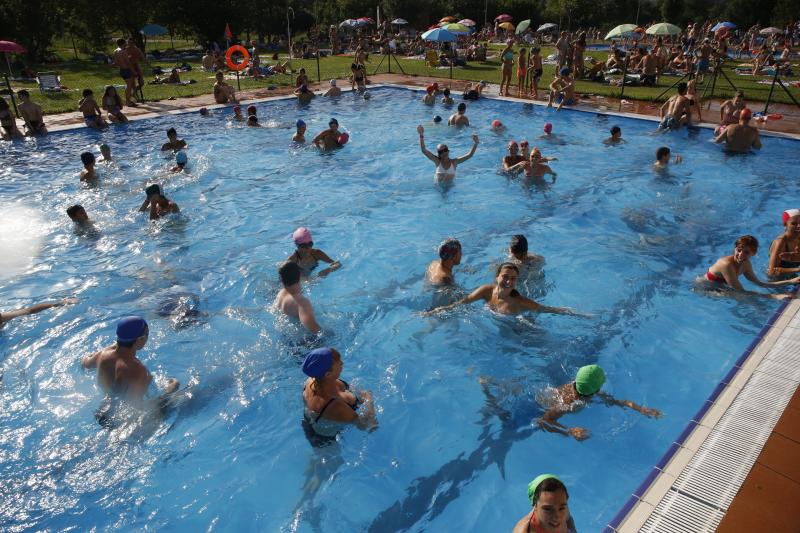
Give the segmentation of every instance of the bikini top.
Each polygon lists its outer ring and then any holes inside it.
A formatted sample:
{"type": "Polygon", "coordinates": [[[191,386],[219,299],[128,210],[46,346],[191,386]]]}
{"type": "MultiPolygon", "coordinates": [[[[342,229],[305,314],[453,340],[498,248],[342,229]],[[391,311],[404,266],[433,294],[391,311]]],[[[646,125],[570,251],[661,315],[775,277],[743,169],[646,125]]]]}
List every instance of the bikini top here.
{"type": "Polygon", "coordinates": [[[440,161],[437,165],[436,169],[435,174],[437,178],[451,178],[455,177],[456,171],[455,164],[451,159],[449,168],[444,168],[440,161]]]}

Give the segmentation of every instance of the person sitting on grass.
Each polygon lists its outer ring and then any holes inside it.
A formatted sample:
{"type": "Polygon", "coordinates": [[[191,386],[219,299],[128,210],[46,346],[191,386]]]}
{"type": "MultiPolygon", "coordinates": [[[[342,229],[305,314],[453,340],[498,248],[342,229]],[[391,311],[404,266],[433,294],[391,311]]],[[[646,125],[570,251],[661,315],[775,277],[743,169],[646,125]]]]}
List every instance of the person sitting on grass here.
{"type": "Polygon", "coordinates": [[[129,122],[127,118],[122,112],[123,102],[113,85],[107,85],[102,100],[102,107],[107,113],[108,120],[113,123],[122,123],[129,122]]]}
{"type": "Polygon", "coordinates": [[[171,150],[175,151],[187,148],[187,143],[182,139],[178,139],[177,133],[175,128],[171,126],[167,131],[168,142],[162,145],[161,151],[167,151],[171,150]]]}
{"type": "Polygon", "coordinates": [[[95,169],[96,160],[94,155],[90,152],[83,152],[80,156],[81,161],[84,167],[84,168],[80,173],[80,181],[87,182],[93,181],[97,179],[97,175],[95,169]]]}
{"type": "Polygon", "coordinates": [[[557,421],[561,416],[581,410],[596,396],[607,405],[612,406],[628,407],[648,417],[659,418],[663,415],[659,410],[641,406],[629,400],[618,400],[609,394],[600,391],[606,379],[603,369],[596,364],[581,367],[572,382],[548,390],[542,399],[543,407],[548,409],[542,417],[537,421],[539,426],[547,431],[574,437],[578,441],[587,439],[590,435],[587,429],[580,427],[567,427],[557,421]]]}
{"type": "Polygon", "coordinates": [[[83,115],[86,126],[96,129],[106,128],[108,125],[103,118],[100,110],[95,100],[91,89],[84,89],[82,93],[82,99],[79,101],[78,106],[79,110],[83,115]]]}
{"type": "Polygon", "coordinates": [[[31,101],[29,92],[24,89],[17,91],[20,102],[18,109],[25,123],[26,135],[30,136],[35,135],[46,135],[48,131],[44,124],[42,107],[38,104],[31,101]]]}
{"type": "Polygon", "coordinates": [[[213,87],[213,92],[214,98],[217,104],[233,103],[237,104],[239,103],[236,98],[234,88],[229,84],[224,81],[224,73],[221,71],[217,71],[216,76],[216,81],[213,87]]]}
{"type": "Polygon", "coordinates": [[[180,212],[178,205],[168,199],[163,195],[161,187],[157,184],[149,185],[145,190],[146,194],[146,198],[138,211],[144,212],[150,209],[149,220],[156,220],[167,214],[176,213],[180,212]]]}
{"type": "Polygon", "coordinates": [[[68,298],[57,302],[51,302],[36,304],[32,306],[10,311],[0,312],[0,330],[4,327],[6,323],[12,319],[28,315],[35,314],[47,309],[76,303],[78,299],[72,298],[68,298]]]}

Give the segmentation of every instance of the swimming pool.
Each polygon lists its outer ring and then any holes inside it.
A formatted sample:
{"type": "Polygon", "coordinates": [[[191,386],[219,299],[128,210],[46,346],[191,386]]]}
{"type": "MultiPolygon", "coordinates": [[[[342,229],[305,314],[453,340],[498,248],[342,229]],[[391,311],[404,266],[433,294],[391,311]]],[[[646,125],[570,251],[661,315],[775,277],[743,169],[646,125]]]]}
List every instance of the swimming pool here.
{"type": "Polygon", "coordinates": [[[710,142],[710,130],[655,136],[653,122],[484,100],[467,105],[473,128],[460,131],[430,122],[434,113],[447,117],[451,109],[422,107],[417,91],[380,87],[369,102],[346,93],[339,101],[316,100],[308,109],[286,100],[258,104],[263,130],[228,123],[229,110],[161,117],[97,133],[73,129],[30,142],[0,145],[2,203],[39,213],[43,247],[24,273],[0,282],[2,310],[74,294],[81,302],[8,323],[0,335],[2,378],[0,385],[0,520],[9,530],[170,527],[182,530],[393,531],[509,530],[528,509],[526,484],[541,471],[560,474],[569,488],[573,515],[580,531],[604,527],[779,304],[773,301],[720,298],[694,289],[693,281],[743,233],[754,233],[763,243],[754,263],[762,274],[769,241],[781,232],[780,214],[797,192],[796,141],[770,137],[759,156],[728,156],[710,142]],[[175,375],[193,394],[162,422],[105,432],[92,419],[100,398],[93,375],[80,369],[79,357],[110,342],[116,319],[133,311],[146,316],[152,332],[140,359],[157,375],[175,375]],[[512,234],[526,233],[533,252],[546,256],[545,267],[522,280],[520,291],[548,305],[569,306],[596,315],[591,319],[558,316],[498,317],[475,305],[429,319],[416,314],[442,298],[425,287],[422,276],[443,237],[457,236],[465,250],[455,278],[466,291],[490,280],[512,234]],[[373,391],[381,427],[370,434],[349,428],[334,447],[313,449],[303,435],[300,360],[310,344],[335,346],[344,354],[344,378],[373,391]],[[647,419],[632,411],[595,405],[561,422],[588,427],[594,436],[583,443],[537,430],[535,397],[543,387],[568,382],[578,367],[591,362],[606,368],[608,393],[663,410],[662,420],[647,419]],[[294,250],[289,235],[299,224],[311,228],[316,246],[342,261],[344,268],[305,287],[328,334],[310,342],[295,326],[268,311],[278,287],[276,268],[294,250]],[[510,179],[497,171],[510,138],[527,139],[555,157],[556,184],[510,179]],[[433,183],[433,166],[417,148],[416,123],[425,123],[427,145],[447,142],[454,156],[468,151],[474,130],[482,137],[476,156],[460,167],[452,188],[433,183]],[[333,116],[352,137],[345,149],[325,155],[289,143],[295,119],[307,121],[309,139],[333,116]],[[183,214],[151,224],[137,211],[145,184],[155,179],[180,206],[183,214]],[[95,188],[78,184],[79,152],[109,143],[118,163],[100,168],[101,180],[95,188]],[[170,160],[157,150],[171,125],[189,142],[189,174],[169,175],[170,160]],[[97,235],[76,234],[63,210],[79,201],[98,225],[97,235]],[[656,148],[663,143],[684,156],[684,163],[661,175],[650,170],[656,148]],[[187,323],[158,313],[181,296],[201,312],[187,323]],[[621,125],[627,145],[608,147],[600,142],[612,124],[621,125]],[[490,133],[487,125],[498,117],[510,127],[502,134],[490,133]],[[538,140],[544,121],[553,122],[556,138],[538,140]]]}

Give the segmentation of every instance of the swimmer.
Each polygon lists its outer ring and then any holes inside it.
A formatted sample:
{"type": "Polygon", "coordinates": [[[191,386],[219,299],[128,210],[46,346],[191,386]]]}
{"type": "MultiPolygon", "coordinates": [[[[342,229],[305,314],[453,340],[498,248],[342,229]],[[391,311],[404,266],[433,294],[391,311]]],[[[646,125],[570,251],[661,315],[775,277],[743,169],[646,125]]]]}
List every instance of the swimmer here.
{"type": "Polygon", "coordinates": [[[455,178],[456,168],[459,164],[464,162],[473,156],[479,143],[478,135],[472,134],[473,145],[468,153],[460,157],[451,159],[449,156],[449,148],[444,144],[437,145],[437,155],[435,155],[426,148],[424,140],[424,129],[422,125],[418,125],[417,130],[419,135],[420,147],[423,154],[436,165],[435,176],[437,180],[451,180],[455,178]]]}
{"type": "Polygon", "coordinates": [[[588,317],[571,309],[545,306],[521,295],[515,288],[519,274],[519,268],[514,263],[503,263],[497,269],[495,283],[483,285],[464,298],[454,303],[436,308],[423,313],[423,316],[430,316],[436,313],[452,309],[460,305],[468,304],[482,300],[494,311],[501,314],[514,315],[530,311],[588,317]]]}
{"type": "Polygon", "coordinates": [[[466,104],[462,102],[458,104],[457,112],[451,115],[448,121],[448,125],[453,126],[469,126],[469,120],[465,114],[466,108],[466,104]]]}
{"type": "MultiPolygon", "coordinates": [[[[657,170],[664,170],[668,167],[670,163],[671,151],[668,147],[658,147],[656,154],[656,160],[653,164],[653,167],[657,170]]],[[[678,154],[676,154],[673,160],[673,164],[678,164],[682,162],[682,157],[678,154]]]]}
{"type": "Polygon", "coordinates": [[[754,273],[750,258],[756,254],[759,246],[758,240],[754,236],[746,235],[736,240],[733,254],[719,259],[709,268],[705,275],[707,281],[718,287],[727,287],[738,292],[756,295],[781,300],[794,297],[791,293],[782,294],[766,293],[745,290],[739,280],[739,276],[742,275],[756,285],[765,288],[791,285],[800,283],[800,277],[779,281],[762,282],[754,273]]]}
{"type": "Polygon", "coordinates": [[[303,104],[308,104],[316,96],[313,91],[310,91],[306,85],[302,84],[295,90],[293,94],[297,97],[298,103],[303,104]]]}
{"type": "MultiPolygon", "coordinates": [[[[144,348],[149,336],[149,329],[145,320],[137,316],[123,317],[117,324],[115,343],[81,359],[81,366],[86,369],[97,369],[97,380],[102,390],[108,395],[138,403],[144,400],[153,380],[153,376],[136,356],[136,352],[144,348]]],[[[159,407],[163,410],[170,395],[178,389],[179,383],[175,378],[169,378],[163,393],[159,398],[159,407]]],[[[98,412],[95,417],[103,426],[107,423],[104,419],[107,413],[98,412]]]]}
{"type": "Polygon", "coordinates": [[[795,274],[800,273],[800,210],[796,209],[791,209],[783,212],[783,222],[785,229],[784,233],[775,239],[772,243],[769,250],[770,256],[767,270],[767,274],[774,277],[789,274],[795,274]]]}
{"type": "Polygon", "coordinates": [[[558,158],[549,158],[543,157],[540,151],[537,147],[535,147],[531,152],[529,161],[527,166],[524,167],[526,177],[541,178],[548,174],[552,175],[552,183],[555,183],[557,175],[546,163],[547,161],[556,160],[558,158]]]}
{"type": "Polygon", "coordinates": [[[526,140],[522,140],[519,144],[519,149],[521,157],[526,160],[530,159],[530,154],[531,154],[529,146],[529,142],[526,140]]]}
{"type": "Polygon", "coordinates": [[[509,142],[507,147],[508,153],[503,159],[503,169],[507,172],[519,172],[524,167],[519,164],[525,162],[524,157],[519,152],[519,146],[516,141],[513,140],[509,142]]]}
{"type": "Polygon", "coordinates": [[[55,307],[59,307],[71,304],[77,303],[77,299],[73,298],[69,298],[56,302],[47,302],[20,309],[4,312],[0,312],[0,330],[4,327],[6,323],[12,319],[19,317],[38,313],[47,309],[55,307]]]}
{"type": "Polygon", "coordinates": [[[339,129],[339,125],[337,119],[331,118],[329,122],[329,128],[318,134],[312,141],[313,144],[325,151],[328,151],[342,146],[339,141],[340,134],[339,129]]]}
{"type": "Polygon", "coordinates": [[[162,145],[161,151],[167,151],[171,150],[175,151],[187,148],[187,143],[182,139],[178,139],[177,133],[175,128],[171,126],[167,131],[168,142],[162,145]]]}
{"type": "Polygon", "coordinates": [[[669,98],[660,108],[660,119],[659,130],[677,130],[691,122],[691,110],[689,98],[686,95],[688,87],[686,82],[680,82],[677,87],[678,93],[669,98]]]}
{"type": "Polygon", "coordinates": [[[557,111],[560,111],[565,104],[571,106],[575,104],[575,81],[571,76],[571,69],[565,66],[561,68],[557,76],[550,85],[550,92],[547,107],[552,107],[554,102],[558,104],[557,111]]]}
{"type": "Polygon", "coordinates": [[[378,424],[371,393],[365,390],[351,391],[349,384],[340,378],[344,366],[339,352],[333,348],[326,347],[313,350],[306,355],[301,369],[308,377],[303,386],[304,425],[314,437],[314,441],[323,444],[334,440],[339,431],[347,424],[352,424],[363,430],[373,430],[378,424]],[[366,407],[362,414],[357,413],[362,404],[366,407]]]}
{"type": "Polygon", "coordinates": [[[330,86],[328,90],[321,96],[326,97],[339,97],[342,93],[341,89],[337,85],[336,79],[331,79],[329,82],[330,86]]]}
{"type": "Polygon", "coordinates": [[[305,138],[306,124],[301,118],[296,121],[296,132],[293,136],[292,139],[293,142],[302,143],[306,142],[305,138]]]}
{"type": "Polygon", "coordinates": [[[83,115],[86,126],[95,129],[99,129],[108,127],[108,125],[103,118],[100,110],[93,96],[93,91],[90,89],[85,89],[82,93],[82,98],[78,104],[78,109],[83,115]]]}
{"type": "Polygon", "coordinates": [[[624,143],[626,142],[622,137],[621,128],[615,124],[610,130],[610,137],[604,140],[604,144],[608,145],[624,143]]]}
{"type": "Polygon", "coordinates": [[[438,115],[435,115],[432,120],[433,122],[437,124],[442,122],[442,117],[438,115]]]}
{"type": "Polygon", "coordinates": [[[172,172],[182,172],[185,168],[185,167],[188,162],[188,157],[185,151],[179,151],[176,155],[175,162],[176,160],[176,165],[169,170],[172,172]]]}
{"type": "Polygon", "coordinates": [[[423,104],[430,105],[434,105],[436,101],[436,97],[433,85],[428,85],[426,88],[426,92],[422,99],[423,104]]]}
{"type": "Polygon", "coordinates": [[[201,107],[199,110],[199,114],[202,116],[206,117],[210,116],[210,114],[209,110],[205,107],[201,107]]]}
{"type": "Polygon", "coordinates": [[[751,148],[760,149],[762,146],[758,129],[748,124],[752,117],[752,111],[748,108],[744,108],[740,111],[738,124],[728,125],[714,140],[715,144],[725,142],[725,147],[727,151],[739,153],[745,153],[749,152],[751,148]]]}
{"type": "Polygon", "coordinates": [[[80,204],[76,204],[67,208],[66,212],[69,217],[75,224],[83,226],[90,225],[91,222],[84,208],[80,204]]]}
{"type": "Polygon", "coordinates": [[[492,121],[491,126],[491,130],[495,132],[501,132],[506,130],[505,126],[500,120],[496,119],[492,121]]]}
{"type": "Polygon", "coordinates": [[[301,268],[303,276],[309,277],[320,261],[327,262],[330,266],[319,272],[319,277],[323,277],[342,266],[338,260],[333,260],[322,250],[313,248],[314,245],[310,231],[304,227],[300,227],[295,230],[292,236],[294,242],[296,246],[296,251],[286,260],[295,263],[301,268]]]}
{"type": "Polygon", "coordinates": [[[312,304],[305,296],[301,294],[302,288],[300,283],[301,279],[302,271],[298,264],[290,261],[283,264],[278,271],[283,287],[278,293],[273,304],[276,309],[288,316],[299,320],[303,327],[314,335],[318,333],[322,330],[316,321],[312,304]]]}
{"type": "Polygon", "coordinates": [[[609,394],[605,393],[600,390],[606,379],[603,369],[596,364],[581,367],[578,371],[574,381],[549,390],[550,395],[544,407],[549,408],[538,421],[538,425],[547,431],[574,437],[578,441],[587,439],[590,435],[587,429],[580,427],[570,428],[561,424],[557,420],[565,414],[577,412],[585,407],[596,394],[606,405],[613,406],[627,407],[649,417],[659,418],[663,415],[659,410],[641,406],[629,400],[618,400],[609,394]]]}
{"type": "Polygon", "coordinates": [[[512,533],[528,533],[532,531],[539,533],[576,533],[576,528],[568,507],[568,492],[562,481],[557,477],[551,474],[541,474],[528,484],[527,494],[532,506],[531,511],[516,523],[512,533]]]}
{"type": "Polygon", "coordinates": [[[98,162],[107,162],[112,161],[112,156],[110,147],[104,143],[99,146],[101,156],[98,160],[98,162]]]}
{"type": "Polygon", "coordinates": [[[238,104],[237,106],[234,106],[233,111],[234,115],[233,119],[237,121],[244,121],[245,117],[242,115],[241,108],[238,104]]]}
{"type": "Polygon", "coordinates": [[[167,214],[176,213],[180,212],[178,205],[168,199],[163,195],[161,187],[156,184],[148,186],[145,190],[146,194],[146,198],[139,210],[141,212],[146,212],[149,206],[150,211],[149,220],[156,220],[167,214]]]}
{"type": "Polygon", "coordinates": [[[90,152],[83,152],[80,156],[81,161],[84,167],[84,168],[80,173],[80,181],[88,182],[93,181],[97,179],[97,175],[95,169],[96,160],[94,155],[90,152]]]}
{"type": "Polygon", "coordinates": [[[443,96],[441,100],[441,103],[445,105],[451,105],[455,102],[451,96],[450,89],[446,87],[443,91],[443,96]]]}
{"type": "Polygon", "coordinates": [[[543,126],[543,134],[538,137],[540,139],[550,139],[555,138],[555,134],[552,134],[553,127],[552,123],[548,122],[546,122],[543,126]]]}
{"type": "Polygon", "coordinates": [[[509,246],[508,252],[510,257],[510,262],[518,266],[528,266],[528,265],[541,263],[545,260],[542,256],[528,252],[528,241],[526,237],[520,233],[516,235],[512,236],[509,246]]]}
{"type": "Polygon", "coordinates": [[[451,285],[455,283],[453,271],[453,267],[460,264],[462,256],[462,249],[461,244],[456,238],[447,238],[439,247],[438,251],[440,259],[432,261],[429,265],[426,272],[426,280],[433,285],[451,285]]]}
{"type": "Polygon", "coordinates": [[[251,127],[263,127],[259,124],[257,115],[249,115],[247,119],[246,126],[251,127]]]}

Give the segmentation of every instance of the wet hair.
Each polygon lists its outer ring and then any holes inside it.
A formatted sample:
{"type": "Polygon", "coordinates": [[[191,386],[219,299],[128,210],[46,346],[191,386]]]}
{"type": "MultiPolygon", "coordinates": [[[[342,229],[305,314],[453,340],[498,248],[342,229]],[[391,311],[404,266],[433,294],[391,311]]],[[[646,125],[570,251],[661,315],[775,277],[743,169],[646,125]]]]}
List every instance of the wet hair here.
{"type": "Polygon", "coordinates": [[[94,155],[90,152],[83,152],[80,156],[81,162],[86,166],[92,164],[94,164],[96,160],[94,155]]]}
{"type": "Polygon", "coordinates": [[[510,250],[512,254],[517,255],[522,255],[528,253],[528,242],[525,236],[521,234],[513,235],[510,242],[510,250]]]}
{"type": "Polygon", "coordinates": [[[92,90],[87,88],[82,91],[82,95],[84,98],[89,96],[93,95],[93,91],[92,90]]]}
{"type": "Polygon", "coordinates": [[[656,156],[657,160],[661,160],[664,156],[668,157],[669,156],[671,152],[669,148],[663,146],[658,148],[656,152],[656,156]]]}
{"type": "Polygon", "coordinates": [[[533,497],[533,501],[537,502],[542,492],[558,492],[559,490],[563,490],[568,500],[569,496],[566,486],[559,480],[554,478],[547,478],[539,484],[534,492],[533,497]]]}
{"type": "Polygon", "coordinates": [[[757,253],[758,248],[759,244],[758,240],[753,236],[749,235],[745,235],[738,238],[735,242],[735,247],[749,248],[753,250],[753,254],[757,253]]]}
{"type": "Polygon", "coordinates": [[[621,129],[620,127],[615,125],[610,129],[610,133],[613,135],[618,134],[616,133],[621,133],[621,129]]]}
{"type": "Polygon", "coordinates": [[[168,137],[173,135],[177,136],[177,132],[175,128],[174,127],[170,127],[166,132],[168,137]]]}
{"type": "Polygon", "coordinates": [[[686,82],[682,82],[677,85],[678,94],[683,95],[686,93],[687,89],[688,86],[686,82]]]}
{"type": "Polygon", "coordinates": [[[457,239],[451,238],[447,238],[440,246],[438,251],[439,255],[442,260],[446,260],[454,258],[461,249],[461,243],[457,239]]]}
{"type": "Polygon", "coordinates": [[[152,184],[145,188],[145,192],[148,197],[153,195],[155,194],[162,195],[162,191],[159,185],[157,184],[152,184]]]}
{"type": "Polygon", "coordinates": [[[462,102],[463,103],[459,103],[457,108],[458,112],[462,113],[463,114],[466,110],[466,104],[462,102]]]}
{"type": "Polygon", "coordinates": [[[508,262],[504,262],[498,267],[496,272],[496,276],[500,274],[502,270],[506,269],[510,269],[514,270],[518,275],[519,273],[519,268],[513,263],[508,262]]]}
{"type": "Polygon", "coordinates": [[[445,88],[443,91],[443,95],[446,96],[450,96],[450,90],[449,88],[445,88]]]}
{"type": "Polygon", "coordinates": [[[76,204],[76,205],[71,206],[66,209],[66,212],[69,217],[74,220],[79,210],[84,210],[84,209],[80,204],[76,204]]]}
{"type": "Polygon", "coordinates": [[[298,264],[292,261],[288,261],[279,268],[278,273],[282,284],[286,287],[299,283],[301,278],[301,270],[298,264]]]}
{"type": "Polygon", "coordinates": [[[120,47],[126,44],[126,40],[123,38],[118,38],[116,42],[119,47],[120,45],[120,47]]]}
{"type": "Polygon", "coordinates": [[[17,93],[18,96],[23,97],[21,96],[29,97],[30,95],[28,91],[24,89],[22,89],[17,92],[17,93]]]}

